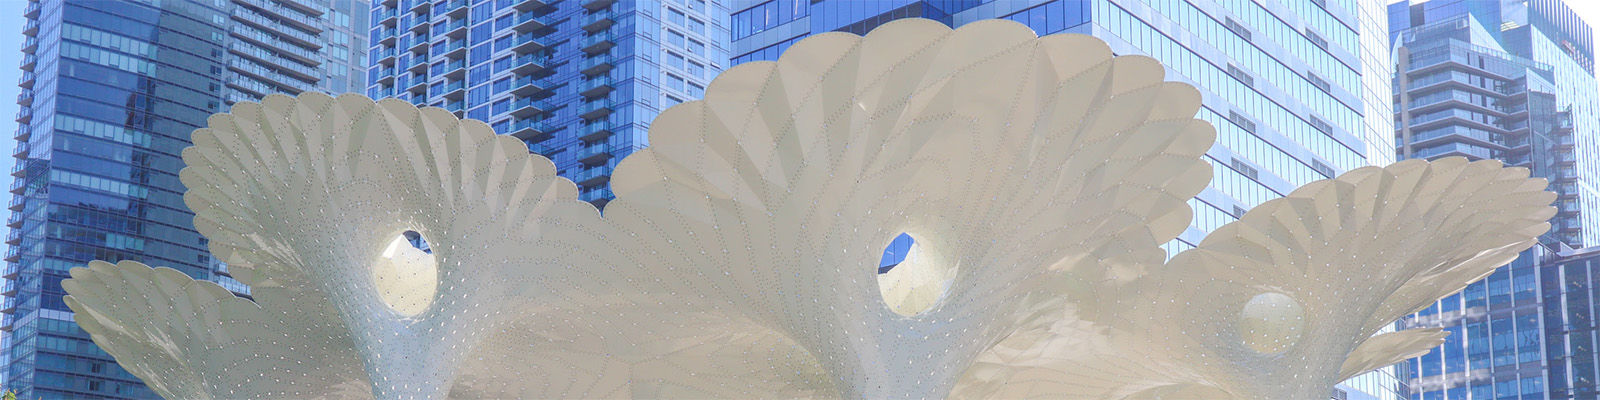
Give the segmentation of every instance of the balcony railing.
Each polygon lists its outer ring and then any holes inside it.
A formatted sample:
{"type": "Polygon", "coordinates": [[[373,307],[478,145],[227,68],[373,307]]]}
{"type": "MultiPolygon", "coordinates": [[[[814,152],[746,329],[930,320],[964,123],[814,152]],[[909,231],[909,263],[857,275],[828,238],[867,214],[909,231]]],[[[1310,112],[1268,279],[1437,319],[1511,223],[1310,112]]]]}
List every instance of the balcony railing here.
{"type": "Polygon", "coordinates": [[[602,166],[596,166],[581,170],[573,175],[573,181],[581,186],[591,186],[608,180],[610,173],[609,169],[602,166]]]}
{"type": "Polygon", "coordinates": [[[587,164],[592,164],[605,161],[611,157],[610,147],[607,143],[601,142],[582,147],[578,150],[577,155],[580,162],[587,164]]]}
{"type": "MultiPolygon", "coordinates": [[[[317,29],[320,25],[317,17],[308,14],[300,10],[283,6],[275,2],[264,0],[234,0],[239,1],[252,7],[269,13],[278,18],[299,24],[304,28],[317,29]]],[[[380,20],[378,13],[374,13],[374,21],[380,20]]]]}
{"type": "Polygon", "coordinates": [[[611,199],[615,197],[613,194],[612,190],[607,187],[597,187],[580,193],[580,200],[588,202],[594,202],[611,199]]]}
{"type": "Polygon", "coordinates": [[[583,59],[579,64],[579,68],[580,72],[586,75],[594,75],[606,72],[613,68],[609,56],[601,55],[597,55],[583,59]]]}
{"type": "Polygon", "coordinates": [[[582,16],[581,25],[586,32],[596,32],[607,28],[613,24],[612,13],[608,10],[598,10],[582,16]]]}
{"type": "Polygon", "coordinates": [[[607,138],[612,134],[613,130],[611,124],[607,121],[601,120],[587,123],[581,126],[578,130],[579,140],[590,142],[598,141],[607,138]]]}
{"type": "Polygon", "coordinates": [[[584,103],[579,109],[580,118],[587,119],[595,119],[611,114],[611,102],[607,99],[598,99],[600,100],[584,103]]]}
{"type": "Polygon", "coordinates": [[[593,54],[610,49],[614,44],[610,35],[605,33],[601,33],[587,36],[582,39],[581,44],[582,50],[586,53],[593,54]]]}
{"type": "Polygon", "coordinates": [[[397,10],[385,7],[374,8],[371,15],[372,20],[377,24],[382,24],[386,25],[398,16],[397,10]]]}
{"type": "Polygon", "coordinates": [[[301,44],[316,47],[320,47],[320,41],[315,35],[304,32],[297,28],[287,26],[277,19],[260,14],[245,7],[233,7],[233,16],[241,20],[251,22],[255,24],[272,30],[277,34],[298,40],[301,44]]]}
{"type": "Polygon", "coordinates": [[[579,86],[580,95],[587,98],[591,98],[603,95],[612,91],[614,81],[611,77],[604,75],[600,75],[595,77],[582,81],[579,86]]]}

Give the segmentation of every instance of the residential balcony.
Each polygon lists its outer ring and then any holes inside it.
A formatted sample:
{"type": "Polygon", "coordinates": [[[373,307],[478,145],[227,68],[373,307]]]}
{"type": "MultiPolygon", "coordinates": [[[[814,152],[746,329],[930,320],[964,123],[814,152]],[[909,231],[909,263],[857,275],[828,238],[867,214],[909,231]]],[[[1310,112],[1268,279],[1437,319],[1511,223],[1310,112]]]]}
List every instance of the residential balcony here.
{"type": "Polygon", "coordinates": [[[416,97],[425,97],[428,86],[426,78],[418,75],[413,75],[411,80],[407,84],[407,86],[402,86],[402,91],[409,93],[416,97]]]}
{"type": "Polygon", "coordinates": [[[375,83],[387,85],[393,85],[396,77],[395,70],[393,67],[380,69],[376,78],[372,80],[375,83]]]}
{"type": "Polygon", "coordinates": [[[525,76],[515,80],[512,85],[511,93],[518,96],[527,97],[548,91],[554,85],[545,79],[532,76],[525,76]]]}
{"type": "MultiPolygon", "coordinates": [[[[317,6],[309,3],[304,0],[276,0],[279,2],[289,7],[287,9],[295,10],[308,16],[313,19],[317,19],[323,14],[322,7],[317,6]]],[[[386,6],[392,8],[394,6],[386,6]]]]}
{"type": "Polygon", "coordinates": [[[38,45],[38,41],[36,37],[30,36],[24,41],[21,51],[26,54],[33,54],[37,49],[38,45]]]}
{"type": "Polygon", "coordinates": [[[1490,149],[1458,143],[1452,143],[1441,146],[1426,148],[1416,151],[1413,155],[1414,158],[1426,158],[1430,159],[1435,157],[1450,156],[1464,156],[1472,160],[1477,160],[1495,158],[1495,154],[1490,151],[1490,149]]]}
{"type": "Polygon", "coordinates": [[[370,97],[377,99],[393,97],[395,93],[393,87],[385,87],[381,88],[375,89],[370,93],[370,97]]]}
{"type": "Polygon", "coordinates": [[[436,56],[452,59],[464,59],[467,47],[466,40],[456,40],[448,42],[437,42],[432,48],[432,53],[436,56]]]}
{"type": "Polygon", "coordinates": [[[19,109],[16,115],[15,121],[20,124],[26,124],[31,122],[32,114],[31,108],[25,107],[19,109]]]}
{"type": "Polygon", "coordinates": [[[609,56],[604,54],[598,54],[583,59],[579,64],[579,68],[581,73],[588,76],[592,76],[608,72],[614,67],[609,56]]]}
{"type": "Polygon", "coordinates": [[[552,57],[544,53],[530,53],[518,57],[513,62],[514,66],[511,70],[516,74],[521,75],[527,75],[537,73],[536,75],[543,76],[555,72],[549,66],[552,61],[552,57]]]}
{"type": "Polygon", "coordinates": [[[39,1],[30,1],[26,7],[24,11],[23,16],[27,18],[34,18],[38,17],[41,7],[39,1]]]}
{"type": "Polygon", "coordinates": [[[407,12],[416,13],[424,13],[428,10],[431,3],[427,0],[415,0],[411,2],[411,6],[407,12]]]}
{"type": "Polygon", "coordinates": [[[320,63],[322,59],[321,55],[305,48],[282,40],[271,34],[251,26],[240,24],[230,26],[230,31],[237,37],[245,39],[258,45],[266,47],[282,55],[298,57],[299,61],[310,64],[320,63]]]}
{"type": "Polygon", "coordinates": [[[587,165],[594,165],[605,162],[613,156],[610,151],[610,147],[606,142],[601,142],[588,145],[578,149],[577,156],[580,162],[587,165]]]}
{"type": "Polygon", "coordinates": [[[35,66],[37,61],[37,57],[33,54],[28,54],[23,57],[19,68],[26,69],[30,69],[35,66]]]}
{"type": "MultiPolygon", "coordinates": [[[[8,206],[8,210],[13,211],[20,211],[24,208],[25,202],[26,197],[22,196],[13,196],[8,206]]],[[[20,162],[18,165],[22,165],[20,162]]]]}
{"type": "Polygon", "coordinates": [[[453,18],[462,18],[466,16],[468,9],[468,1],[464,0],[455,0],[451,1],[441,1],[433,3],[432,13],[436,16],[447,16],[453,18]]]}
{"type": "Polygon", "coordinates": [[[385,7],[373,8],[371,16],[374,25],[389,26],[395,26],[398,13],[395,9],[385,7]]]}
{"type": "Polygon", "coordinates": [[[409,58],[396,68],[402,68],[415,75],[425,75],[428,71],[427,69],[429,65],[427,57],[421,56],[414,56],[409,58]]]}
{"type": "Polygon", "coordinates": [[[578,139],[585,142],[594,142],[603,140],[608,138],[612,135],[613,130],[610,122],[602,120],[597,120],[582,125],[577,132],[579,136],[578,139]]]}
{"type": "Polygon", "coordinates": [[[516,138],[533,142],[537,142],[549,137],[558,129],[542,120],[536,119],[521,119],[511,125],[510,130],[507,134],[516,138]]]}
{"type": "Polygon", "coordinates": [[[422,54],[427,50],[430,43],[430,36],[425,32],[423,33],[413,33],[411,36],[410,42],[406,49],[409,53],[422,54]]]}
{"type": "Polygon", "coordinates": [[[16,178],[19,178],[25,175],[27,170],[24,160],[16,160],[16,161],[11,169],[10,175],[16,178]]]}
{"type": "Polygon", "coordinates": [[[16,130],[14,134],[14,140],[23,141],[27,141],[31,136],[31,125],[19,125],[16,130]]]}
{"type": "Polygon", "coordinates": [[[396,55],[396,49],[392,47],[383,47],[372,50],[370,56],[373,61],[386,64],[391,64],[396,55]]]}
{"type": "Polygon", "coordinates": [[[579,117],[583,119],[590,120],[601,118],[611,114],[611,100],[604,98],[584,103],[579,109],[579,117]]]}
{"type": "Polygon", "coordinates": [[[612,26],[614,21],[611,11],[607,9],[593,11],[587,14],[582,17],[580,25],[586,32],[592,33],[602,31],[612,26]]]}
{"type": "Polygon", "coordinates": [[[429,73],[432,79],[445,78],[455,75],[460,76],[454,72],[462,72],[464,75],[465,59],[457,59],[446,63],[435,63],[430,66],[429,73]]]}
{"type": "Polygon", "coordinates": [[[543,99],[539,99],[529,97],[517,99],[512,103],[510,114],[514,117],[521,118],[525,118],[546,112],[553,111],[556,107],[554,102],[543,99]]]}
{"type": "Polygon", "coordinates": [[[457,100],[445,103],[440,105],[440,107],[448,111],[453,112],[460,112],[464,110],[464,101],[457,100]]]}
{"type": "Polygon", "coordinates": [[[408,27],[408,31],[414,33],[429,33],[432,26],[428,21],[430,17],[424,12],[414,16],[412,19],[412,25],[408,27]]]}
{"type": "Polygon", "coordinates": [[[432,91],[436,95],[451,100],[459,100],[463,97],[465,90],[464,91],[465,81],[463,80],[455,80],[442,85],[435,85],[432,91]]]}
{"type": "Polygon", "coordinates": [[[538,50],[549,48],[554,46],[555,41],[549,38],[544,34],[536,32],[518,34],[513,40],[512,51],[519,54],[526,54],[538,50]]]}
{"type": "Polygon", "coordinates": [[[611,92],[613,88],[613,79],[609,76],[605,75],[601,75],[582,81],[579,85],[580,95],[586,98],[593,98],[603,96],[611,92]]]}
{"type": "Polygon", "coordinates": [[[544,28],[555,26],[560,20],[553,14],[543,14],[529,11],[531,12],[523,12],[518,14],[512,28],[516,32],[523,33],[530,32],[544,28]]]}
{"type": "MultiPolygon", "coordinates": [[[[304,46],[320,48],[322,42],[316,35],[304,31],[306,25],[292,26],[284,22],[289,19],[278,16],[269,16],[246,7],[234,7],[232,13],[234,19],[248,23],[261,29],[265,29],[275,33],[280,37],[291,39],[304,46]]],[[[320,29],[311,24],[311,31],[320,33],[320,29]]],[[[389,28],[389,32],[393,33],[393,28],[389,28]]]]}
{"type": "Polygon", "coordinates": [[[610,169],[603,166],[596,166],[583,169],[573,175],[572,179],[578,186],[593,186],[609,181],[610,169]]]}
{"type": "Polygon", "coordinates": [[[436,39],[447,37],[451,39],[460,39],[465,38],[467,22],[465,19],[456,19],[448,21],[436,23],[432,26],[432,33],[436,39]]]}
{"type": "Polygon", "coordinates": [[[245,41],[234,41],[229,44],[229,50],[234,53],[249,57],[259,61],[271,64],[283,70],[298,74],[298,78],[305,80],[316,81],[320,79],[323,71],[305,64],[279,56],[275,53],[245,41]]]}
{"type": "Polygon", "coordinates": [[[607,187],[597,187],[589,190],[586,190],[580,193],[580,200],[593,203],[598,202],[604,202],[614,198],[615,197],[611,189],[607,187]]]}
{"type": "Polygon", "coordinates": [[[24,71],[19,78],[18,84],[20,87],[32,89],[36,79],[36,74],[31,71],[24,71]]]}
{"type": "Polygon", "coordinates": [[[593,34],[582,39],[581,46],[582,51],[590,55],[599,53],[610,49],[614,44],[610,35],[606,33],[593,34]]]}
{"type": "Polygon", "coordinates": [[[17,97],[17,104],[25,106],[31,106],[33,102],[34,92],[30,89],[22,89],[19,93],[17,97]]]}
{"type": "Polygon", "coordinates": [[[40,23],[35,19],[30,19],[24,24],[23,35],[33,35],[37,34],[39,29],[40,23]]]}
{"type": "Polygon", "coordinates": [[[551,11],[549,7],[560,0],[522,0],[517,2],[513,6],[515,10],[522,11],[541,11],[546,12],[551,11]]]}
{"type": "Polygon", "coordinates": [[[381,28],[376,31],[378,32],[369,32],[369,35],[376,35],[372,37],[377,39],[379,44],[391,47],[398,38],[397,29],[393,27],[389,27],[387,28],[381,28]]]}
{"type": "Polygon", "coordinates": [[[592,11],[608,7],[609,6],[614,3],[614,0],[583,0],[581,6],[586,9],[592,11]]]}
{"type": "MultiPolygon", "coordinates": [[[[228,65],[232,70],[240,72],[257,79],[262,79],[278,86],[281,92],[297,92],[306,90],[315,86],[318,80],[313,79],[305,79],[289,76],[250,60],[239,58],[229,59],[228,65]]],[[[384,71],[387,75],[393,75],[392,66],[384,71]]]]}

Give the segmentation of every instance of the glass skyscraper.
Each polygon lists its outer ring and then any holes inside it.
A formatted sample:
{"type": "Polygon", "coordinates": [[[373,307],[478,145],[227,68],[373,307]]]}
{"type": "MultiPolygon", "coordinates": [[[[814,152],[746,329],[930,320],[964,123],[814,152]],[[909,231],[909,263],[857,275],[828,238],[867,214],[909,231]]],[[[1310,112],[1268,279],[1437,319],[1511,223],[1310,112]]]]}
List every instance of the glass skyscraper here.
{"type": "Polygon", "coordinates": [[[1563,268],[1578,247],[1595,245],[1595,207],[1593,151],[1600,129],[1595,118],[1597,87],[1593,69],[1589,27],[1558,0],[1518,0],[1498,2],[1433,0],[1391,3],[1388,14],[1397,67],[1394,84],[1397,157],[1432,159],[1455,156],[1473,159],[1498,159],[1509,165],[1529,168],[1533,175],[1548,179],[1557,196],[1551,232],[1541,237],[1541,243],[1486,278],[1400,322],[1407,327],[1440,327],[1451,333],[1443,345],[1400,366],[1410,397],[1416,399],[1561,399],[1595,398],[1595,364],[1591,285],[1573,283],[1587,278],[1587,267],[1563,268]]]}
{"type": "MultiPolygon", "coordinates": [[[[1213,0],[899,0],[865,1],[831,0],[732,0],[731,65],[754,60],[773,60],[792,43],[817,32],[842,31],[862,34],[889,20],[910,17],[930,18],[955,26],[982,19],[1002,18],[1024,23],[1041,35],[1066,32],[1092,35],[1107,41],[1116,54],[1139,54],[1154,57],[1167,66],[1168,80],[1190,83],[1202,91],[1203,107],[1198,116],[1217,127],[1218,142],[1207,155],[1215,170],[1212,185],[1190,202],[1195,211],[1194,225],[1166,247],[1171,254],[1191,247],[1207,233],[1265,201],[1285,195],[1298,186],[1364,165],[1385,165],[1395,160],[1389,86],[1393,69],[1387,44],[1383,4],[1376,1],[1338,0],[1213,0]]],[[[1398,399],[1398,382],[1389,370],[1364,375],[1345,383],[1332,397],[1356,399],[1398,399]]],[[[896,262],[886,255],[884,267],[896,262]]]]}
{"type": "Polygon", "coordinates": [[[581,198],[601,206],[613,197],[606,183],[619,158],[647,145],[648,123],[670,105],[702,97],[707,84],[727,64],[727,9],[717,0],[437,0],[387,0],[374,2],[371,12],[369,94],[373,98],[395,97],[422,106],[443,107],[462,117],[487,121],[498,133],[512,135],[526,142],[531,151],[552,159],[562,175],[579,184],[581,198]]]}
{"type": "Polygon", "coordinates": [[[340,92],[364,88],[367,2],[359,0],[37,0],[27,4],[20,86],[16,158],[9,210],[4,292],[3,389],[15,390],[21,398],[69,399],[150,398],[155,395],[96,346],[73,321],[60,284],[69,269],[93,260],[130,260],[177,269],[196,278],[213,280],[244,296],[249,290],[227,276],[226,268],[209,257],[204,239],[193,230],[192,214],[183,206],[180,151],[189,145],[190,133],[233,102],[256,99],[266,94],[316,90],[340,92]]]}

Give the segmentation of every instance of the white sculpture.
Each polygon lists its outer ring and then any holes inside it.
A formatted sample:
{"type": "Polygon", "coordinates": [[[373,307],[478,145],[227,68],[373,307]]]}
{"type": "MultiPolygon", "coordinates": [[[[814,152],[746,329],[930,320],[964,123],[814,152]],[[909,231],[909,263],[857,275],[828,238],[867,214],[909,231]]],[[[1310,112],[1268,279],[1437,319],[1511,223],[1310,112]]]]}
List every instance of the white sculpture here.
{"type": "Polygon", "coordinates": [[[477,121],[460,121],[444,110],[352,95],[272,96],[213,117],[184,153],[186,200],[214,252],[253,292],[254,302],[168,269],[94,262],[63,283],[78,321],[120,363],[167,398],[729,398],[784,397],[911,398],[1324,398],[1335,382],[1428,349],[1443,339],[1436,329],[1374,335],[1382,326],[1492,271],[1546,230],[1554,195],[1523,169],[1455,159],[1359,169],[1267,202],[1168,262],[1161,248],[1190,224],[1188,201],[1208,184],[1212,127],[1193,118],[1201,100],[1193,87],[1162,81],[1164,69],[1150,57],[1114,57],[1100,40],[1078,35],[1035,36],[1023,25],[1001,20],[971,23],[955,31],[929,20],[901,20],[860,37],[842,33],[819,34],[795,44],[780,61],[743,64],[719,75],[702,100],[672,107],[652,124],[650,145],[618,166],[603,219],[547,161],[477,121]],[[915,260],[877,277],[875,264],[886,243],[904,231],[917,240],[915,260]],[[419,233],[434,250],[425,254],[399,239],[407,230],[419,233]]]}

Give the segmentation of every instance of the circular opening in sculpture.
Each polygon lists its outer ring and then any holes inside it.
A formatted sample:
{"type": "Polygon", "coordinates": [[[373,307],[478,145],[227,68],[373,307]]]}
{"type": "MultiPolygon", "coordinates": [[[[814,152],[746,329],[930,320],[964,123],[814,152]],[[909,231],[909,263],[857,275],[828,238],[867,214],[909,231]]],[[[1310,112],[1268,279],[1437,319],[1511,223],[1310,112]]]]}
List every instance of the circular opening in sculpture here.
{"type": "Polygon", "coordinates": [[[939,262],[940,258],[924,244],[919,244],[915,238],[908,233],[900,233],[885,248],[877,268],[877,280],[881,295],[885,303],[891,311],[904,316],[913,316],[931,309],[945,294],[954,276],[954,268],[939,262]]]}
{"type": "Polygon", "coordinates": [[[1281,293],[1270,292],[1259,294],[1250,299],[1242,308],[1238,329],[1245,345],[1258,353],[1267,354],[1282,352],[1293,346],[1301,336],[1304,324],[1304,311],[1302,306],[1290,296],[1281,293]]]}
{"type": "Polygon", "coordinates": [[[392,309],[398,313],[408,316],[416,316],[428,308],[437,290],[437,260],[432,254],[426,239],[418,231],[408,230],[393,238],[386,246],[372,269],[372,275],[379,297],[392,309]]]}

